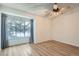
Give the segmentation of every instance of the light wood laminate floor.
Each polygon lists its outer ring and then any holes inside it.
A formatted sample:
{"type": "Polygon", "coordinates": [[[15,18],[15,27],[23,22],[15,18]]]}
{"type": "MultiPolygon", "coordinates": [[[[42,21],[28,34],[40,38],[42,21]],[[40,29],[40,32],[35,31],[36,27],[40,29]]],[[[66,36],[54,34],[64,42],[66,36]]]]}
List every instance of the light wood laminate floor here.
{"type": "Polygon", "coordinates": [[[70,45],[62,43],[56,41],[50,40],[52,41],[48,41],[36,44],[27,44],[16,46],[10,47],[0,51],[0,55],[3,56],[79,56],[79,47],[77,47],[70,45]]]}

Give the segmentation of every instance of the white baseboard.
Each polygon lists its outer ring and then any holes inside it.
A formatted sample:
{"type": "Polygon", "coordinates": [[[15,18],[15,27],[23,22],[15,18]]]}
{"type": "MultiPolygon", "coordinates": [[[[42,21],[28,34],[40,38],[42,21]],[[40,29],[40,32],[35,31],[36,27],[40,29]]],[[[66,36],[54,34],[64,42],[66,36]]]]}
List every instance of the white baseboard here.
{"type": "Polygon", "coordinates": [[[79,47],[79,44],[77,44],[69,42],[57,40],[54,40],[62,43],[64,43],[70,45],[77,47],[79,47]]]}

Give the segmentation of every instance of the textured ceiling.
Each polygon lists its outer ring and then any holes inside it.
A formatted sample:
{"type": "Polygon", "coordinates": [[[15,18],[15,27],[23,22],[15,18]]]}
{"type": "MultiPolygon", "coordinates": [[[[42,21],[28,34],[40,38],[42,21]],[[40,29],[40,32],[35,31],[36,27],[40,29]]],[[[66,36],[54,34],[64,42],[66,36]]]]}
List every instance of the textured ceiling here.
{"type": "MultiPolygon", "coordinates": [[[[42,15],[46,13],[48,11],[52,10],[53,4],[54,3],[4,3],[0,5],[6,6],[11,8],[16,9],[27,12],[32,13],[36,15],[42,15]]],[[[79,4],[78,3],[74,4],[76,3],[59,3],[61,4],[57,4],[62,7],[69,6],[74,9],[75,8],[79,6],[79,4]]]]}

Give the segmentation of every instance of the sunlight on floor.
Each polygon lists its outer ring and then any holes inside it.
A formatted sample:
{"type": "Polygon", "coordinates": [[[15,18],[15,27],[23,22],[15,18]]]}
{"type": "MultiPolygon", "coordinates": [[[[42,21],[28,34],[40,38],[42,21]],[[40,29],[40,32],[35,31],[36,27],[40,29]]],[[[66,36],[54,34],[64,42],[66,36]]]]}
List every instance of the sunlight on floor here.
{"type": "Polygon", "coordinates": [[[1,50],[0,55],[3,56],[28,56],[32,54],[32,49],[30,44],[24,44],[26,45],[15,46],[11,47],[1,50]]]}

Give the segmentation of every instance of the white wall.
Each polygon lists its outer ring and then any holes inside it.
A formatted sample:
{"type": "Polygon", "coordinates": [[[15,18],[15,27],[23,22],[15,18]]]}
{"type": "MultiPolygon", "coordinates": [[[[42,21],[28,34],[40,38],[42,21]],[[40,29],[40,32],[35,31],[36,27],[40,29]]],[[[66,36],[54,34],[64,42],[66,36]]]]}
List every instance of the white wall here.
{"type": "Polygon", "coordinates": [[[36,34],[37,38],[37,43],[43,42],[46,41],[51,40],[51,20],[43,18],[39,16],[36,16],[35,20],[36,18],[36,27],[37,31],[36,29],[37,36],[36,34]]]}
{"type": "Polygon", "coordinates": [[[52,19],[52,39],[55,40],[69,44],[76,46],[78,46],[79,48],[79,8],[77,8],[73,10],[72,9],[70,13],[68,13],[56,18],[57,19],[52,19]]]}

